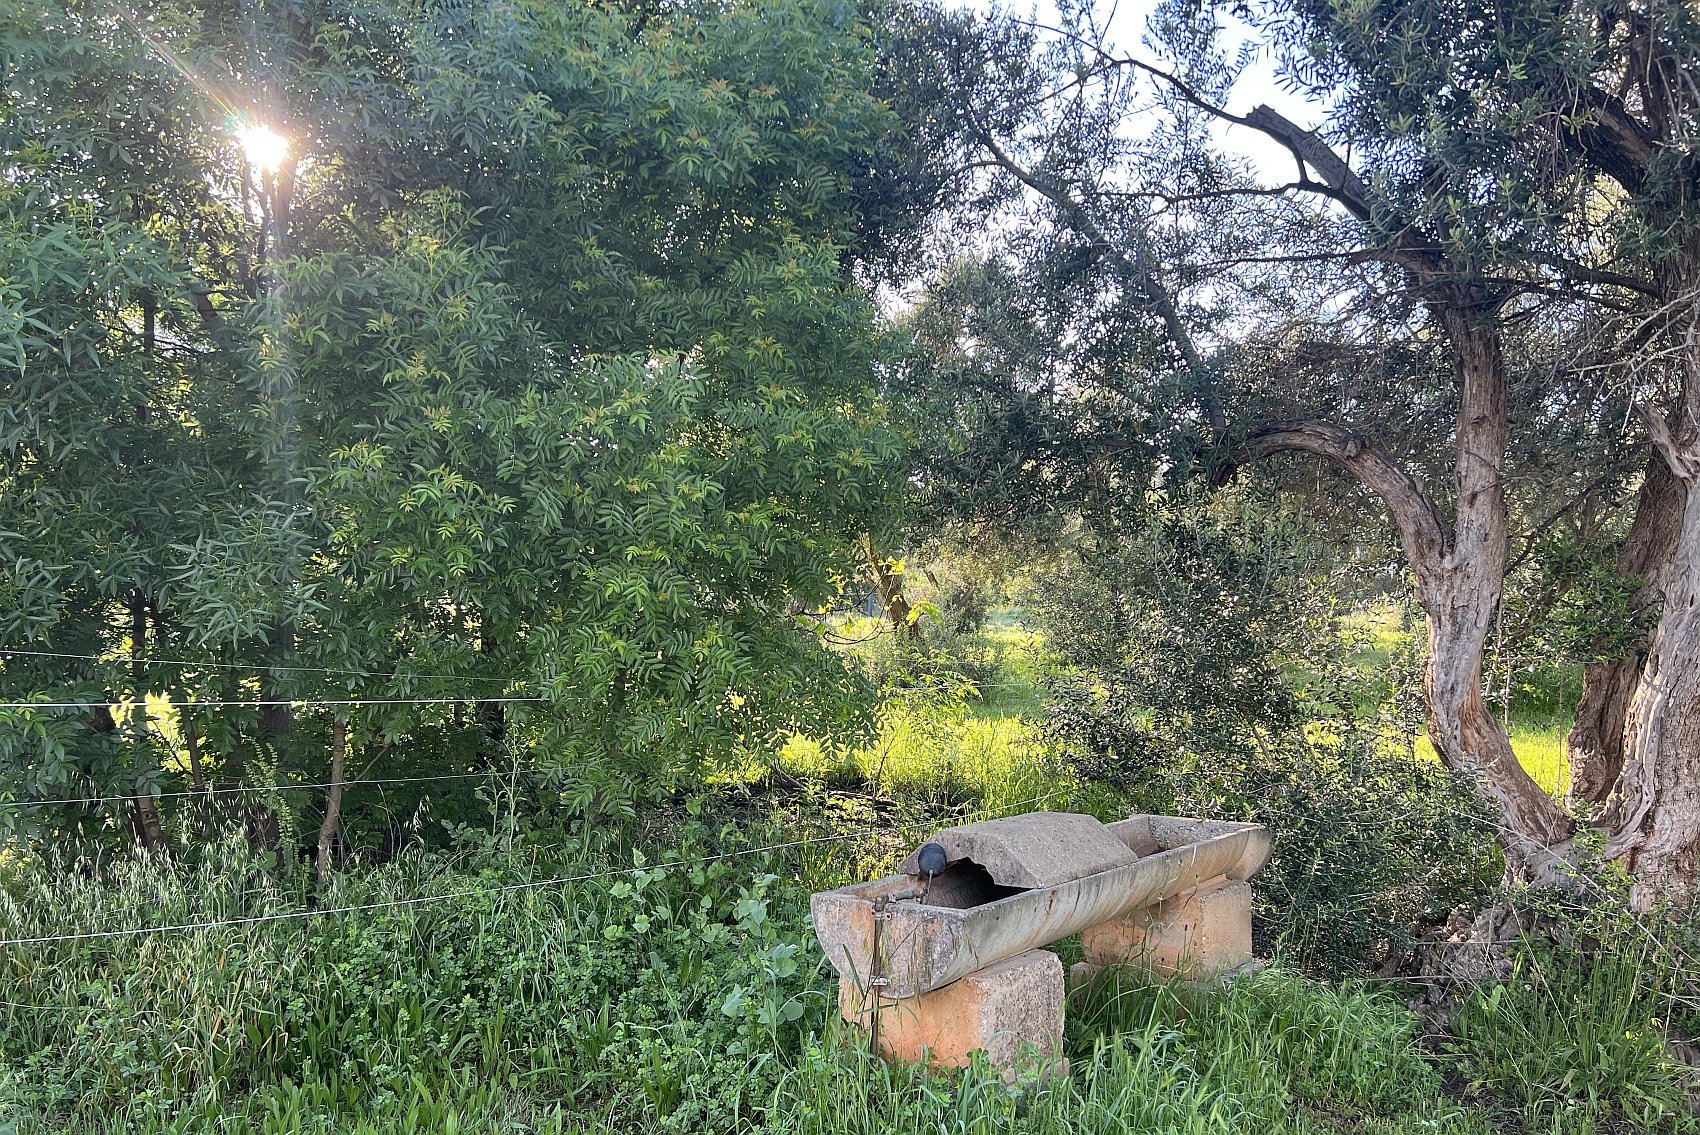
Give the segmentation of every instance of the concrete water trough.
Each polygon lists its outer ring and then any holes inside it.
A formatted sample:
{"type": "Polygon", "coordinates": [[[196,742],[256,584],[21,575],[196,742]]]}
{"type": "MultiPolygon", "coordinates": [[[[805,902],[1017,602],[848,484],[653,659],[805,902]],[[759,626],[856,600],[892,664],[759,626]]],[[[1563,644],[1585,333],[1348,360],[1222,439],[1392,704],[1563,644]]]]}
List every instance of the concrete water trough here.
{"type": "Polygon", "coordinates": [[[1267,829],[1251,824],[1140,815],[1106,825],[1087,815],[1032,813],[940,831],[906,860],[900,874],[811,896],[815,932],[840,979],[840,1004],[845,1017],[870,1028],[876,1047],[890,1057],[960,1065],[981,1049],[996,1063],[1012,1067],[1035,1049],[1054,1060],[1061,1041],[1063,974],[1059,958],[1039,948],[1080,932],[1087,973],[1107,965],[1142,964],[1163,973],[1199,976],[1237,968],[1251,962],[1249,878],[1266,863],[1271,846],[1267,829]]]}

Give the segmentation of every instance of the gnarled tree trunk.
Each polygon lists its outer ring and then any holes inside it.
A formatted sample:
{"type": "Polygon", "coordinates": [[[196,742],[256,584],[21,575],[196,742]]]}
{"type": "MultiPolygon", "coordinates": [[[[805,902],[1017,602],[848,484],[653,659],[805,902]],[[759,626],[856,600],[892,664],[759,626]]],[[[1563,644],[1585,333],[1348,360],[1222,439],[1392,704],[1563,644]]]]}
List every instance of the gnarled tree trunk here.
{"type": "Polygon", "coordinates": [[[1316,422],[1282,423],[1259,431],[1246,445],[1251,455],[1298,450],[1329,458],[1349,470],[1386,502],[1417,580],[1417,597],[1428,616],[1429,644],[1425,682],[1431,742],[1445,765],[1470,777],[1495,809],[1494,822],[1511,881],[1557,883],[1567,877],[1562,867],[1573,858],[1573,825],[1567,813],[1530,777],[1516,757],[1503,725],[1481,699],[1483,654],[1503,590],[1507,526],[1497,455],[1490,460],[1479,455],[1504,453],[1484,448],[1483,421],[1460,426],[1459,518],[1447,526],[1430,498],[1399,467],[1344,427],[1316,422]]]}
{"type": "Polygon", "coordinates": [[[1644,910],[1660,899],[1692,895],[1700,869],[1700,701],[1700,498],[1691,492],[1683,529],[1683,551],[1665,595],[1665,614],[1655,632],[1628,714],[1623,736],[1624,764],[1620,790],[1608,819],[1617,830],[1610,849],[1628,854],[1632,878],[1631,904],[1644,910]]]}
{"type": "Polygon", "coordinates": [[[1447,766],[1470,775],[1499,808],[1498,830],[1509,877],[1522,882],[1557,882],[1565,875],[1559,867],[1569,859],[1573,826],[1568,816],[1527,773],[1514,753],[1504,724],[1486,708],[1481,695],[1483,653],[1503,595],[1509,527],[1502,472],[1508,436],[1505,365],[1489,301],[1481,296],[1453,289],[1429,304],[1447,331],[1459,395],[1454,464],[1455,519],[1447,552],[1437,560],[1416,561],[1419,600],[1428,614],[1430,650],[1425,678],[1431,742],[1447,766]]]}
{"type": "Polygon", "coordinates": [[[1429,648],[1425,677],[1430,741],[1446,766],[1470,776],[1485,796],[1499,806],[1493,819],[1505,857],[1508,879],[1513,882],[1551,884],[1565,880],[1574,827],[1567,813],[1534,781],[1518,760],[1502,722],[1489,709],[1481,696],[1484,647],[1497,601],[1485,608],[1466,574],[1458,574],[1421,588],[1423,604],[1429,608],[1429,648]]]}
{"type": "Polygon", "coordinates": [[[1658,568],[1662,595],[1660,615],[1627,710],[1622,736],[1623,771],[1601,821],[1612,834],[1608,852],[1626,858],[1632,878],[1631,903],[1644,911],[1662,900],[1692,896],[1700,879],[1700,492],[1694,491],[1700,473],[1700,426],[1686,410],[1693,400],[1685,397],[1676,435],[1653,410],[1644,413],[1657,452],[1686,491],[1680,519],[1666,561],[1658,568]]]}
{"type": "Polygon", "coordinates": [[[1653,298],[1664,305],[1643,323],[1661,341],[1646,356],[1627,359],[1632,377],[1657,373],[1673,360],[1681,389],[1669,420],[1640,405],[1655,450],[1624,559],[1629,570],[1648,579],[1647,601],[1660,615],[1644,652],[1595,672],[1572,734],[1573,792],[1585,799],[1604,802],[1595,821],[1609,834],[1608,851],[1624,859],[1633,877],[1631,901],[1639,909],[1694,894],[1700,870],[1700,610],[1700,503],[1695,483],[1700,473],[1700,241],[1694,234],[1699,203],[1688,141],[1697,102],[1682,31],[1656,14],[1646,17],[1645,34],[1622,38],[1601,77],[1554,84],[1554,105],[1585,107],[1587,114],[1561,116],[1559,137],[1574,154],[1621,187],[1635,216],[1656,239],[1653,298]],[[1633,107],[1607,77],[1618,69],[1641,77],[1633,107]]]}
{"type": "Polygon", "coordinates": [[[1571,800],[1579,804],[1603,804],[1614,790],[1623,765],[1623,732],[1630,702],[1639,681],[1645,654],[1641,648],[1624,657],[1584,666],[1582,689],[1570,731],[1565,740],[1565,753],[1570,769],[1568,793],[1571,800]]]}
{"type": "MultiPolygon", "coordinates": [[[[1629,707],[1640,680],[1648,645],[1645,641],[1624,657],[1585,666],[1582,691],[1565,748],[1570,767],[1569,795],[1573,801],[1597,805],[1605,803],[1616,787],[1624,762],[1623,742],[1629,707]]],[[[1661,454],[1652,455],[1639,492],[1632,526],[1619,559],[1618,570],[1621,577],[1639,577],[1646,582],[1630,603],[1640,612],[1659,606],[1663,592],[1665,571],[1677,543],[1687,496],[1686,485],[1673,474],[1661,454]]]]}

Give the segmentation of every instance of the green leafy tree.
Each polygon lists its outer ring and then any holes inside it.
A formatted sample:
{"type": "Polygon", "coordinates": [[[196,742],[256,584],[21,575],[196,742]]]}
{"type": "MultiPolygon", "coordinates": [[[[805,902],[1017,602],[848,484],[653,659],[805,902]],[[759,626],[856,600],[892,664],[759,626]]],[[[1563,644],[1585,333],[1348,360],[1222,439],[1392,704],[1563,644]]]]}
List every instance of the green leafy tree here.
{"type": "MultiPolygon", "coordinates": [[[[1491,5],[1479,20],[1446,5],[1355,6],[1305,2],[1273,6],[1268,21],[1286,46],[1298,81],[1337,92],[1340,127],[1376,139],[1385,150],[1419,157],[1426,177],[1464,188],[1444,200],[1472,245],[1526,276],[1537,270],[1559,285],[1605,290],[1613,319],[1599,319],[1580,358],[1595,381],[1604,375],[1623,392],[1641,426],[1620,439],[1646,449],[1646,464],[1617,564],[1620,577],[1633,585],[1636,612],[1657,615],[1632,650],[1591,664],[1570,741],[1574,795],[1605,834],[1608,854],[1630,865],[1637,905],[1693,890],[1700,867],[1700,682],[1690,661],[1700,647],[1700,500],[1692,490],[1697,471],[1694,306],[1700,287],[1700,181],[1692,146],[1700,103],[1686,77],[1700,58],[1700,29],[1691,10],[1676,4],[1491,5]]],[[[1421,191],[1420,176],[1405,178],[1406,193],[1421,191]]]]}
{"type": "Polygon", "coordinates": [[[883,202],[881,232],[864,223],[865,169],[892,148],[865,27],[854,10],[809,2],[741,6],[329,4],[163,8],[137,18],[90,6],[16,5],[6,15],[1,143],[13,173],[0,193],[0,341],[8,415],[0,456],[1,641],[11,649],[0,675],[9,701],[127,702],[117,716],[44,708],[7,711],[0,742],[11,792],[20,799],[133,791],[139,829],[159,838],[149,791],[182,769],[198,782],[327,767],[327,738],[348,722],[356,769],[399,747],[476,767],[513,752],[560,771],[570,803],[610,807],[751,737],[853,714],[860,683],[785,607],[825,602],[855,570],[853,538],[884,523],[894,442],[875,391],[881,348],[870,304],[850,273],[907,224],[901,202],[883,202]],[[145,722],[144,694],[206,704],[145,722]],[[429,703],[303,708],[299,702],[392,700],[429,703]]]}

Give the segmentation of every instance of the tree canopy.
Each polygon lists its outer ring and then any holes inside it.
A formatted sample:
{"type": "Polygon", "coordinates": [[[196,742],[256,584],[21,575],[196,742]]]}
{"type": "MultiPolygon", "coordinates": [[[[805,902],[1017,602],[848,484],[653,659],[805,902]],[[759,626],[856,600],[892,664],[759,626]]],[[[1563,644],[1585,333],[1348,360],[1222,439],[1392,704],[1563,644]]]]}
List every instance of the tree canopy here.
{"type": "MultiPolygon", "coordinates": [[[[1295,455],[1325,462],[1380,509],[1427,619],[1428,736],[1449,766],[1474,779],[1503,821],[1497,828],[1514,876],[1565,879],[1583,853],[1572,816],[1527,777],[1482,692],[1490,651],[1503,649],[1508,574],[1536,565],[1553,574],[1531,587],[1591,632],[1591,674],[1575,736],[1581,818],[1634,866],[1642,904],[1687,888],[1700,844],[1700,812],[1687,803],[1697,744],[1687,687],[1693,553],[1691,379],[1693,175],[1687,149],[1691,96],[1681,80],[1693,37],[1682,12],[1512,8],[1487,19],[1448,5],[1275,4],[1225,10],[1178,2],[1158,9],[1143,47],[1109,42],[1089,5],[1064,5],[1054,26],[1006,14],[940,13],[917,27],[938,81],[908,114],[959,122],[960,168],[986,188],[965,205],[1013,234],[950,271],[927,304],[919,334],[947,361],[920,372],[988,407],[975,418],[987,467],[1019,470],[1004,495],[942,493],[947,508],[1018,517],[1109,499],[1124,506],[1162,497],[1190,477],[1269,476],[1310,496],[1312,512],[1362,525],[1336,479],[1320,494],[1293,478],[1295,455]],[[1270,54],[1325,121],[1315,129],[1266,104],[1230,110],[1235,79],[1256,52],[1270,54]],[[1260,135],[1291,158],[1286,182],[1223,149],[1218,132],[1228,126],[1260,135]],[[1250,43],[1236,55],[1217,16],[1230,16],[1250,43]]],[[[976,465],[945,447],[933,464],[944,487],[976,465]]]]}
{"type": "Polygon", "coordinates": [[[740,5],[371,4],[163,5],[136,17],[96,5],[13,4],[4,16],[0,140],[9,174],[0,187],[0,559],[0,682],[7,708],[0,743],[11,791],[24,799],[136,793],[142,814],[174,741],[197,779],[320,767],[333,722],[347,720],[360,749],[489,762],[508,749],[561,771],[570,800],[607,805],[629,796],[629,777],[693,766],[749,738],[851,712],[858,679],[785,609],[825,602],[852,570],[851,540],[885,522],[895,444],[874,391],[883,350],[871,305],[851,273],[906,223],[901,205],[868,190],[867,171],[891,159],[894,123],[873,92],[877,64],[860,13],[832,2],[740,5]],[[180,702],[166,730],[142,731],[148,694],[180,702]]]}

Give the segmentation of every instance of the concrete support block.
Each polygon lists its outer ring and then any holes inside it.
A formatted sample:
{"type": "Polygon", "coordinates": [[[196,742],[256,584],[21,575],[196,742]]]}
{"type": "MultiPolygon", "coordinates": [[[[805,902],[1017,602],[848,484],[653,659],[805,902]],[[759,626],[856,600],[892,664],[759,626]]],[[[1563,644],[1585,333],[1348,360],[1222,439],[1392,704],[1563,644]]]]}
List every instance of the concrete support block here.
{"type": "Polygon", "coordinates": [[[877,1035],[877,1050],[888,1059],[956,1067],[967,1066],[974,1052],[983,1050],[989,1063],[1012,1076],[1032,1067],[1067,1068],[1062,1059],[1064,976],[1061,960],[1048,950],[1032,950],[993,964],[934,991],[904,999],[877,998],[847,978],[840,981],[840,1008],[843,1018],[877,1035]]]}
{"type": "Polygon", "coordinates": [[[1193,978],[1203,977],[1242,967],[1252,960],[1251,923],[1251,888],[1248,882],[1221,879],[1082,931],[1083,959],[1089,966],[1142,965],[1158,973],[1193,978]]]}

